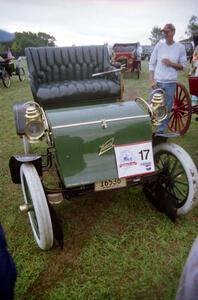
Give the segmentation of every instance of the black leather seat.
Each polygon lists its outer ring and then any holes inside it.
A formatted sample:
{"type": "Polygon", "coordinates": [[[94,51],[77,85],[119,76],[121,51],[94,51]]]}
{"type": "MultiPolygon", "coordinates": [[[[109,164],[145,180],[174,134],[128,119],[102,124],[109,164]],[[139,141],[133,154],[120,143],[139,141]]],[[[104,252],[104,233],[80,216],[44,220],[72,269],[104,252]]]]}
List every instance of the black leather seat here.
{"type": "Polygon", "coordinates": [[[103,46],[89,46],[67,47],[49,47],[27,48],[25,50],[29,72],[30,84],[34,99],[37,102],[44,108],[64,107],[68,105],[75,105],[77,104],[95,102],[94,100],[117,99],[121,97],[121,91],[119,75],[118,73],[113,73],[93,78],[91,74],[107,71],[114,69],[111,65],[107,47],[102,45],[103,46]]]}

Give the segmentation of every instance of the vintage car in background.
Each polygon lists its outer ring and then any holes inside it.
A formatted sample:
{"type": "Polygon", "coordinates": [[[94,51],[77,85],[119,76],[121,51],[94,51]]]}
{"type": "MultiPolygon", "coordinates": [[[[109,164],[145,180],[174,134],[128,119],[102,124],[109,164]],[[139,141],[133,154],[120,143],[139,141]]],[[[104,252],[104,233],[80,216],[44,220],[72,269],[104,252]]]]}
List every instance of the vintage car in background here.
{"type": "Polygon", "coordinates": [[[18,77],[20,81],[24,81],[25,79],[25,71],[23,67],[21,65],[21,59],[20,57],[16,60],[14,56],[12,54],[8,48],[8,51],[4,52],[5,53],[0,53],[0,78],[2,79],[3,85],[7,88],[9,88],[11,83],[11,82],[10,78],[15,75],[18,76],[18,77]]]}
{"type": "Polygon", "coordinates": [[[193,46],[191,41],[187,40],[183,40],[179,42],[182,43],[185,47],[187,59],[191,62],[192,57],[193,53],[193,46]]]}
{"type": "Polygon", "coordinates": [[[150,60],[150,57],[154,48],[154,46],[150,45],[142,45],[142,54],[141,56],[142,60],[150,60]]]}
{"type": "Polygon", "coordinates": [[[155,130],[167,116],[164,100],[165,95],[161,89],[153,91],[149,103],[140,97],[123,102],[122,69],[112,67],[106,46],[79,46],[77,47],[53,47],[27,48],[26,53],[30,83],[34,101],[18,103],[14,105],[14,113],[17,134],[22,138],[24,149],[24,155],[15,154],[10,158],[9,165],[13,183],[21,185],[24,198],[24,203],[20,206],[20,210],[28,214],[34,237],[39,247],[44,250],[50,249],[53,245],[55,239],[63,248],[63,230],[59,219],[53,205],[58,202],[88,193],[101,193],[108,190],[129,188],[141,184],[146,195],[156,207],[167,214],[174,222],[177,215],[187,214],[197,202],[198,174],[195,164],[185,150],[173,143],[167,142],[168,134],[157,136],[155,130]],[[54,166],[57,174],[58,182],[57,186],[52,188],[42,180],[54,166]],[[43,156],[39,146],[45,140],[46,152],[43,156]]]}
{"type": "Polygon", "coordinates": [[[138,48],[140,45],[140,43],[117,43],[113,45],[112,50],[112,62],[118,62],[125,66],[127,72],[136,72],[138,78],[140,77],[141,69],[141,55],[138,56],[138,48]]]}

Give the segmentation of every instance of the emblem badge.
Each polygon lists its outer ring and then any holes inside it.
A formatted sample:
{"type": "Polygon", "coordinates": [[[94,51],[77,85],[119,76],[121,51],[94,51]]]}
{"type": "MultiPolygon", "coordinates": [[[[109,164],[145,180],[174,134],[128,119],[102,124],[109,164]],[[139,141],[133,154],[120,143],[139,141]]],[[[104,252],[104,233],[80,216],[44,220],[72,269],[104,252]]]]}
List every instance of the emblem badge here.
{"type": "Polygon", "coordinates": [[[114,137],[112,137],[103,144],[99,146],[100,148],[99,154],[98,155],[100,156],[106,152],[110,150],[114,147],[114,137]]]}

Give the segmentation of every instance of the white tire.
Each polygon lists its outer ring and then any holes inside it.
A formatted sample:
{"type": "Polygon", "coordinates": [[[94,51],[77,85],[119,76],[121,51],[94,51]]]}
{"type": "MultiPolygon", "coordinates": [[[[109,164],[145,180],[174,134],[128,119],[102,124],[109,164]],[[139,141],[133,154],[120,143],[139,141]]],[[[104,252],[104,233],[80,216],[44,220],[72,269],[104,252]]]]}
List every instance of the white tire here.
{"type": "Polygon", "coordinates": [[[177,215],[183,215],[187,213],[191,210],[193,206],[197,204],[198,200],[198,172],[196,167],[194,163],[189,155],[183,148],[176,144],[172,143],[162,143],[154,147],[154,156],[156,169],[161,169],[165,168],[169,178],[166,183],[163,184],[164,188],[170,193],[177,197],[178,201],[177,210],[177,215]]]}
{"type": "Polygon", "coordinates": [[[39,247],[43,250],[47,250],[53,247],[53,231],[51,219],[46,197],[44,191],[42,184],[36,169],[33,164],[29,163],[22,163],[20,170],[21,184],[24,197],[25,203],[31,205],[32,209],[28,213],[28,214],[34,237],[39,247]]]}
{"type": "Polygon", "coordinates": [[[22,139],[24,151],[25,154],[29,154],[32,153],[31,145],[28,140],[26,136],[24,135],[23,134],[22,139]]]}

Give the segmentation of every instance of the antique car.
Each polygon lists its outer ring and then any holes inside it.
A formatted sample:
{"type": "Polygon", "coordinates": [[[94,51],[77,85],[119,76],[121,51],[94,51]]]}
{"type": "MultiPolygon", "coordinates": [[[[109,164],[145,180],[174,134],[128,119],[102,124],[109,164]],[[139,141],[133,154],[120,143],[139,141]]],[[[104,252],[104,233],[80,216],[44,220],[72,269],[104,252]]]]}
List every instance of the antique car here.
{"type": "Polygon", "coordinates": [[[15,75],[18,76],[18,77],[20,81],[24,81],[25,79],[25,71],[23,67],[21,65],[21,59],[20,57],[16,60],[14,56],[12,56],[12,54],[9,50],[5,52],[0,54],[0,78],[2,79],[3,85],[7,88],[9,88],[11,84],[11,82],[10,78],[15,75]]]}
{"type": "Polygon", "coordinates": [[[136,72],[138,78],[140,77],[141,69],[141,54],[139,58],[137,54],[137,49],[139,45],[139,43],[117,43],[113,45],[112,50],[113,54],[112,55],[112,61],[114,62],[118,62],[125,66],[127,72],[136,72]]]}
{"type": "Polygon", "coordinates": [[[150,57],[154,48],[154,46],[150,45],[142,45],[142,51],[143,49],[142,54],[141,56],[142,60],[146,60],[145,59],[149,61],[150,59],[150,57]]]}
{"type": "Polygon", "coordinates": [[[24,199],[24,203],[20,206],[20,210],[28,214],[34,237],[39,247],[44,250],[50,249],[53,245],[55,239],[63,248],[63,231],[58,217],[53,206],[55,203],[87,193],[100,193],[108,190],[129,188],[141,184],[146,196],[162,211],[174,221],[177,215],[187,214],[197,202],[196,197],[198,185],[198,175],[196,167],[192,160],[185,150],[173,143],[167,143],[168,134],[157,136],[154,131],[167,116],[164,100],[165,94],[159,89],[153,92],[150,103],[139,97],[130,101],[123,101],[122,69],[117,69],[111,66],[107,48],[103,46],[53,47],[27,48],[26,53],[30,83],[34,101],[15,104],[14,111],[17,134],[22,138],[24,147],[24,155],[13,155],[10,159],[9,164],[12,180],[15,184],[21,184],[24,199]],[[59,181],[56,188],[47,186],[43,179],[43,175],[50,171],[54,165],[59,181]],[[33,145],[42,141],[46,141],[46,155],[41,155],[36,146],[36,153],[33,145]]]}
{"type": "Polygon", "coordinates": [[[191,62],[193,53],[193,47],[192,43],[188,40],[183,40],[179,42],[182,43],[184,45],[186,52],[187,59],[191,62]]]}

